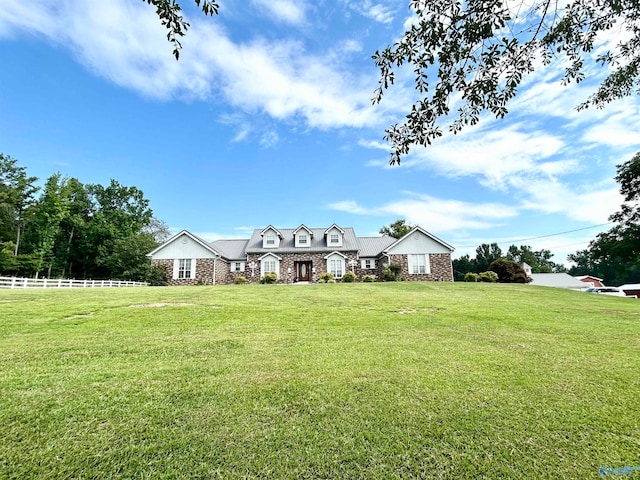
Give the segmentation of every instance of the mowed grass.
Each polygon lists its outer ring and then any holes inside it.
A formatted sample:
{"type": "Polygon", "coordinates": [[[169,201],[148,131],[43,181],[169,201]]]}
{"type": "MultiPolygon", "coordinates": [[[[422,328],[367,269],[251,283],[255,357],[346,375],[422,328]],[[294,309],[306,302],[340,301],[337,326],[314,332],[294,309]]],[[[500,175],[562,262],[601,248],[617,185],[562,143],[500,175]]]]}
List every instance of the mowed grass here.
{"type": "Polygon", "coordinates": [[[0,291],[0,478],[492,478],[598,478],[600,467],[640,466],[640,301],[528,286],[405,282],[401,283],[288,286],[255,285],[173,288],[0,291]]]}

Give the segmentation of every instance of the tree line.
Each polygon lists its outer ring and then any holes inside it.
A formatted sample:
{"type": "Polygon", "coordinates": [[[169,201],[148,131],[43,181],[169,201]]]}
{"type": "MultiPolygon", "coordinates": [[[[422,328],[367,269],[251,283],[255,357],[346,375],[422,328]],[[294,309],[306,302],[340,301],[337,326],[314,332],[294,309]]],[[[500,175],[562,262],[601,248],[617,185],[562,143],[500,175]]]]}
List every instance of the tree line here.
{"type": "Polygon", "coordinates": [[[45,180],[43,188],[38,186],[36,177],[28,175],[25,167],[19,165],[16,159],[0,153],[0,275],[44,276],[51,278],[106,279],[141,281],[147,280],[150,270],[150,261],[145,255],[170,235],[167,225],[154,217],[148,201],[137,187],[128,187],[112,179],[108,185],[84,184],[76,178],[68,178],[57,172],[45,180]]]}

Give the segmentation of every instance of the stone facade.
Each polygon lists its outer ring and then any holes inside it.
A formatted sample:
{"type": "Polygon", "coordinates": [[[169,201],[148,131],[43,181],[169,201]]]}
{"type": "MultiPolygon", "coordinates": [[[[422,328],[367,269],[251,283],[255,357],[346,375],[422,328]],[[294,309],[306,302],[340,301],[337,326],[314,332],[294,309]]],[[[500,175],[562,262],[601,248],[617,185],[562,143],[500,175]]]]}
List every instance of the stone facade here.
{"type": "Polygon", "coordinates": [[[277,244],[270,243],[269,248],[264,246],[264,230],[255,229],[250,239],[232,239],[207,242],[184,230],[149,254],[153,263],[164,267],[170,285],[234,284],[241,276],[247,283],[258,283],[261,278],[261,258],[271,253],[278,258],[278,283],[285,284],[295,283],[301,262],[309,271],[309,282],[319,282],[321,274],[330,270],[328,259],[332,260],[334,255],[339,255],[344,263],[344,272],[353,272],[359,282],[366,276],[371,275],[382,281],[385,266],[390,263],[400,265],[399,277],[403,280],[416,281],[453,281],[451,254],[453,248],[417,226],[400,240],[389,237],[357,237],[352,227],[342,229],[334,225],[328,229],[309,229],[303,225],[296,229],[283,229],[279,231],[269,227],[274,233],[267,235],[270,239],[276,235],[281,239],[277,244]],[[416,254],[429,255],[429,274],[410,274],[409,269],[409,255],[416,254]],[[194,278],[182,279],[173,278],[176,259],[191,259],[196,261],[192,272],[194,278]],[[304,246],[299,246],[297,234],[303,226],[309,234],[305,238],[304,246]],[[360,256],[375,261],[374,268],[363,268],[360,256]],[[245,266],[236,271],[236,262],[242,262],[245,266]]]}
{"type": "MultiPolygon", "coordinates": [[[[214,273],[214,259],[208,258],[197,258],[196,263],[195,278],[174,279],[173,276],[174,261],[166,259],[153,259],[151,264],[164,266],[166,273],[169,285],[174,286],[197,285],[209,285],[214,283],[213,279],[214,273]]],[[[215,259],[215,283],[233,283],[228,281],[227,274],[229,271],[229,265],[226,261],[219,259],[215,259]]]]}
{"type": "MultiPolygon", "coordinates": [[[[311,273],[309,281],[313,283],[319,280],[321,274],[327,271],[327,260],[323,257],[327,256],[327,252],[302,252],[300,253],[276,253],[277,256],[281,258],[280,265],[280,270],[278,279],[278,283],[294,283],[296,274],[295,262],[311,262],[311,273]]],[[[245,276],[248,282],[260,282],[260,257],[265,254],[249,254],[246,265],[245,276]],[[253,273],[249,267],[252,262],[256,265],[253,273]]],[[[357,262],[357,252],[353,251],[351,252],[339,252],[346,257],[345,259],[345,272],[352,269],[349,262],[353,261],[357,262]]],[[[358,276],[358,270],[354,271],[358,276]]]]}
{"type": "Polygon", "coordinates": [[[408,255],[390,255],[391,262],[401,266],[401,273],[398,275],[408,281],[453,281],[453,272],[450,254],[429,254],[430,270],[430,274],[409,274],[408,255]]]}
{"type": "MultiPolygon", "coordinates": [[[[429,254],[430,273],[418,275],[409,273],[408,260],[407,255],[392,255],[377,258],[375,269],[363,269],[356,252],[341,252],[345,257],[345,271],[353,271],[360,282],[365,275],[373,275],[379,280],[383,278],[382,270],[391,258],[391,262],[402,266],[399,276],[408,281],[453,281],[450,254],[429,254]]],[[[327,271],[326,253],[305,252],[307,253],[289,253],[277,255],[281,258],[278,283],[294,283],[296,271],[295,262],[311,262],[312,268],[309,282],[318,282],[321,274],[327,271]]],[[[260,254],[249,254],[245,266],[245,271],[230,271],[230,263],[221,259],[215,259],[215,284],[234,284],[237,277],[244,277],[248,283],[258,283],[260,279],[260,254]],[[253,261],[254,269],[249,268],[253,261]]],[[[168,284],[173,286],[190,285],[206,285],[213,284],[214,260],[206,258],[196,259],[196,276],[192,279],[173,279],[173,260],[152,260],[153,264],[163,265],[167,271],[168,284]]]]}

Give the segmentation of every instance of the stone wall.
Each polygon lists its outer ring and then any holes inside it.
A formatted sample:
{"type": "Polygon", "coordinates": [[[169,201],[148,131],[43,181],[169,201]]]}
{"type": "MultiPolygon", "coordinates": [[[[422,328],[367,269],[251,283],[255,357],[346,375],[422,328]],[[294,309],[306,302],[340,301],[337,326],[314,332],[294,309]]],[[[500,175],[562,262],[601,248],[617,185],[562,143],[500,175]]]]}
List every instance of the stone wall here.
{"type": "Polygon", "coordinates": [[[402,267],[399,276],[408,281],[453,281],[451,257],[450,254],[429,254],[430,270],[430,274],[409,274],[408,255],[404,254],[398,254],[396,255],[390,255],[392,263],[398,264],[402,267]]]}
{"type": "MultiPolygon", "coordinates": [[[[189,279],[173,279],[173,268],[174,262],[172,259],[152,260],[152,264],[156,264],[164,266],[167,274],[168,284],[172,286],[197,285],[208,285],[213,284],[214,264],[214,259],[208,258],[198,258],[196,261],[196,267],[195,278],[189,279]]],[[[227,273],[229,272],[229,265],[226,261],[219,259],[215,259],[215,283],[228,283],[227,273]]]]}
{"type": "MultiPolygon", "coordinates": [[[[398,263],[401,267],[400,276],[409,281],[453,281],[451,258],[450,254],[429,254],[430,274],[409,274],[408,265],[408,256],[404,255],[390,255],[392,263],[398,263]]],[[[319,279],[321,274],[327,271],[326,252],[310,252],[306,253],[287,253],[278,255],[281,259],[278,283],[293,283],[295,276],[295,262],[312,262],[312,268],[310,281],[316,283],[319,279]]],[[[258,283],[260,279],[260,264],[259,257],[264,254],[249,254],[245,266],[245,272],[230,272],[230,263],[220,259],[215,260],[215,266],[216,284],[233,284],[238,276],[245,277],[248,283],[258,283]],[[252,261],[256,264],[254,269],[249,268],[252,261]]],[[[214,260],[206,258],[196,259],[196,279],[173,279],[173,260],[152,260],[152,263],[164,266],[166,270],[169,285],[190,285],[213,284],[214,260]]],[[[389,260],[386,256],[376,258],[376,269],[363,269],[355,251],[346,253],[345,266],[345,271],[354,271],[359,282],[366,275],[375,275],[378,280],[382,280],[382,269],[389,260]],[[351,260],[357,262],[354,267],[350,266],[351,260]]]]}
{"type": "MultiPolygon", "coordinates": [[[[318,281],[321,274],[327,271],[327,261],[323,258],[329,254],[326,252],[307,252],[303,253],[291,253],[277,254],[281,259],[278,283],[293,283],[296,275],[295,262],[311,262],[312,269],[309,281],[314,283],[318,281]]],[[[260,262],[259,258],[265,254],[249,254],[245,269],[244,275],[248,282],[260,282],[260,262]],[[253,261],[256,266],[253,275],[249,266],[253,261]]],[[[359,262],[357,259],[357,252],[340,252],[346,256],[345,261],[345,272],[352,270],[349,264],[352,260],[358,262],[355,271],[357,276],[360,269],[359,262]]]]}

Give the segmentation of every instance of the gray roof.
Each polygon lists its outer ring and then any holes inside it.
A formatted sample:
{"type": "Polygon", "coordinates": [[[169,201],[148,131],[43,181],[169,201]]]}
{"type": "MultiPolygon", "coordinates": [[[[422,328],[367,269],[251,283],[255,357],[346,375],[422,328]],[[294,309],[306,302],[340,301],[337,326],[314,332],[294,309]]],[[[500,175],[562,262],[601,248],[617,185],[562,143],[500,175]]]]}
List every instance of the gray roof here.
{"type": "Polygon", "coordinates": [[[396,238],[388,236],[382,236],[380,237],[358,237],[357,240],[360,247],[360,257],[375,257],[398,240],[396,238]]]}
{"type": "Polygon", "coordinates": [[[261,234],[265,229],[255,229],[248,243],[246,249],[246,253],[264,253],[268,252],[281,253],[299,253],[302,251],[325,252],[340,251],[355,251],[359,250],[358,241],[352,227],[343,228],[344,232],[343,243],[342,247],[330,246],[327,245],[324,234],[326,228],[310,228],[312,235],[311,244],[308,248],[295,247],[293,232],[297,229],[277,229],[283,235],[278,248],[262,248],[263,243],[261,234]]]}
{"type": "Polygon", "coordinates": [[[249,240],[245,239],[221,239],[208,244],[224,257],[230,260],[240,260],[246,258],[246,254],[245,252],[247,244],[249,240]]]}
{"type": "Polygon", "coordinates": [[[582,281],[578,280],[566,273],[538,273],[529,275],[532,279],[531,284],[537,286],[544,286],[560,288],[579,289],[585,289],[589,287],[589,285],[582,281]]]}

